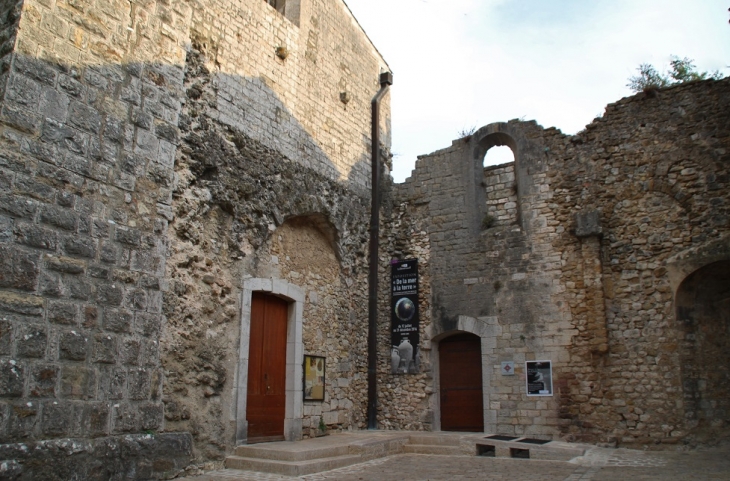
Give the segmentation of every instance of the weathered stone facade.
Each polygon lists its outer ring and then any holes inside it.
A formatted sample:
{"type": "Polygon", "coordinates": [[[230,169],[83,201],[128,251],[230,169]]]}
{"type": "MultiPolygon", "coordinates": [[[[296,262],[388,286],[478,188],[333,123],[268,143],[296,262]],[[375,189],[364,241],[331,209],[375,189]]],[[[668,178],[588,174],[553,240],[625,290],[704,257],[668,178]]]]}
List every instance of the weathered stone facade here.
{"type": "MultiPolygon", "coordinates": [[[[727,295],[727,262],[730,251],[730,139],[728,111],[730,80],[683,85],[656,93],[640,94],[608,106],[604,115],[574,137],[521,121],[489,125],[448,148],[420,158],[411,178],[394,189],[394,219],[409,218],[393,234],[394,248],[415,256],[415,249],[428,253],[432,305],[424,326],[424,353],[431,343],[432,360],[437,360],[438,340],[457,331],[475,332],[482,340],[485,430],[507,434],[557,436],[581,440],[629,443],[670,443],[728,432],[727,388],[727,295]],[[553,361],[555,396],[527,398],[523,371],[526,359],[553,361]],[[483,169],[481,163],[486,151],[494,145],[507,145],[515,152],[515,163],[483,169]],[[520,376],[500,376],[501,361],[515,361],[520,376]],[[404,229],[421,230],[425,236],[404,235],[404,229]]],[[[430,370],[432,392],[405,421],[439,424],[438,369],[430,370]]],[[[395,380],[397,387],[413,393],[422,391],[395,380]]]]}
{"type": "MultiPolygon", "coordinates": [[[[327,431],[364,429],[367,398],[367,264],[369,197],[370,103],[386,65],[341,0],[287,0],[278,11],[263,0],[0,0],[3,23],[0,68],[0,475],[12,479],[148,479],[174,476],[190,465],[218,465],[237,443],[248,442],[247,396],[252,297],[268,292],[288,302],[284,438],[299,439],[327,431]],[[303,401],[302,355],[325,356],[327,375],[324,402],[303,401]]],[[[481,338],[484,431],[595,441],[670,443],[728,431],[728,323],[730,80],[694,83],[618,101],[576,137],[517,120],[488,126],[448,148],[420,158],[412,178],[402,185],[385,185],[380,256],[378,422],[382,429],[441,430],[439,341],[464,331],[481,338]],[[390,375],[389,261],[413,257],[420,261],[421,373],[390,375]],[[525,396],[524,361],[552,360],[555,394],[546,398],[525,396]],[[517,159],[511,164],[483,169],[484,154],[494,145],[510,145],[517,159]],[[500,361],[515,361],[518,376],[500,376],[500,361]]],[[[389,110],[386,96],[381,123],[386,157],[389,143],[389,110]]]]}
{"type": "MultiPolygon", "coordinates": [[[[363,336],[349,334],[362,331],[366,314],[356,308],[364,304],[370,100],[378,88],[378,73],[387,66],[341,0],[290,1],[282,13],[260,0],[206,1],[27,0],[0,3],[3,24],[0,182],[0,439],[3,476],[25,479],[58,478],[110,479],[111,474],[137,480],[173,476],[192,462],[217,461],[238,442],[246,441],[244,356],[239,356],[251,291],[270,291],[296,304],[298,336],[288,366],[287,438],[315,435],[322,420],[329,429],[352,429],[362,425],[364,382],[363,336]],[[300,358],[303,353],[327,355],[329,381],[325,403],[302,403],[300,358]],[[71,451],[55,474],[48,470],[55,456],[71,451]]],[[[389,143],[389,108],[385,101],[382,129],[389,143]]]]}

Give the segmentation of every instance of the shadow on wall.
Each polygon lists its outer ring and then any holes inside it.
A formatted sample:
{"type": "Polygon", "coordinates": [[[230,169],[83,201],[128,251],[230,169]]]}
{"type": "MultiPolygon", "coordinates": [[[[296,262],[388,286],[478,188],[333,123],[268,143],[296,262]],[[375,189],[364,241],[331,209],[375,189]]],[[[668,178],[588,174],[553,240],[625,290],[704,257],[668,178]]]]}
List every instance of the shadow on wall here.
{"type": "Polygon", "coordinates": [[[277,97],[258,80],[211,74],[189,57],[187,66],[133,63],[121,65],[64,66],[16,54],[6,79],[0,122],[0,157],[2,196],[0,207],[0,245],[3,273],[0,277],[0,363],[14,366],[1,372],[19,377],[0,389],[0,438],[9,443],[68,437],[97,438],[159,430],[163,425],[162,380],[159,345],[164,321],[162,287],[165,283],[168,224],[176,219],[180,186],[214,181],[228,169],[234,151],[245,151],[247,175],[231,178],[207,199],[229,213],[238,213],[247,236],[269,235],[269,224],[280,225],[289,217],[322,215],[336,229],[341,257],[352,264],[366,244],[367,195],[361,177],[369,164],[364,153],[354,166],[347,182],[340,182],[338,170],[277,97]],[[256,125],[258,111],[267,111],[260,122],[298,145],[294,161],[245,135],[223,119],[217,103],[220,83],[256,86],[267,103],[235,104],[244,110],[246,126],[256,125]],[[183,149],[193,159],[190,178],[182,179],[174,173],[183,149]],[[200,142],[198,151],[190,147],[190,139],[200,142]],[[206,141],[218,142],[213,149],[206,141]]]}

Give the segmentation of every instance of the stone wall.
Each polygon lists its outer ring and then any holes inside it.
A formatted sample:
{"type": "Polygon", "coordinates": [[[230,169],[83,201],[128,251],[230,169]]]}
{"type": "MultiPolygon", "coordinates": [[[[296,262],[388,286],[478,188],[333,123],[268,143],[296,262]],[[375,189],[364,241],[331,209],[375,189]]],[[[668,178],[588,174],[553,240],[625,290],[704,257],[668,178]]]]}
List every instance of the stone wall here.
{"type": "MultiPolygon", "coordinates": [[[[388,67],[358,25],[344,2],[336,0],[287,1],[287,13],[283,16],[263,0],[199,0],[193,11],[191,39],[207,52],[209,70],[214,73],[211,85],[215,91],[214,106],[207,114],[222,125],[229,126],[278,151],[288,158],[330,178],[349,181],[360,188],[369,185],[369,157],[370,101],[378,89],[378,73],[388,67]]],[[[383,144],[390,145],[389,114],[382,117],[383,144]]],[[[383,112],[389,112],[389,96],[383,101],[383,112]]]]}
{"type": "MultiPolygon", "coordinates": [[[[527,434],[628,443],[686,443],[710,431],[727,433],[727,420],[710,420],[709,411],[722,404],[723,383],[709,388],[691,355],[702,344],[699,321],[676,321],[675,293],[681,281],[699,267],[728,258],[728,136],[727,97],[730,81],[696,83],[627,98],[608,106],[604,115],[574,137],[524,121],[490,125],[438,152],[419,158],[412,177],[394,189],[395,203],[411,215],[410,223],[426,225],[430,249],[431,319],[425,319],[435,351],[439,337],[463,329],[482,336],[486,430],[515,435],[527,434]],[[534,358],[553,361],[556,395],[543,398],[526,397],[523,362],[534,358]],[[483,154],[493,145],[509,145],[515,153],[515,164],[481,169],[483,154]],[[500,361],[515,360],[519,376],[499,376],[500,361]],[[514,184],[507,176],[513,168],[514,184]]],[[[438,427],[438,373],[430,371],[432,398],[428,403],[438,427]]],[[[422,239],[405,240],[404,251],[425,244],[422,239]]],[[[401,423],[423,422],[414,414],[401,423]]],[[[714,318],[720,319],[728,313],[719,308],[714,318]]],[[[718,358],[710,369],[724,369],[718,358]]]]}
{"type": "MultiPolygon", "coordinates": [[[[172,476],[190,461],[218,461],[235,445],[242,311],[241,288],[245,278],[273,276],[301,285],[306,295],[304,345],[307,352],[327,355],[329,384],[325,403],[306,407],[298,416],[300,435],[311,435],[322,417],[329,429],[351,429],[362,425],[365,361],[352,354],[364,351],[362,338],[346,334],[362,331],[364,290],[369,137],[369,101],[378,89],[378,74],[386,65],[341,0],[291,1],[283,15],[259,0],[205,1],[133,0],[28,0],[0,3],[3,22],[0,81],[3,102],[0,119],[0,444],[11,475],[30,480],[56,448],[34,450],[38,457],[16,454],[37,443],[79,444],[81,455],[70,457],[66,475],[103,479],[106,472],[91,460],[109,455],[103,446],[123,445],[119,469],[139,478],[172,476]],[[311,240],[311,256],[293,246],[311,240]],[[178,443],[179,457],[169,457],[167,444],[178,443]]],[[[390,136],[387,99],[381,116],[386,146],[390,136]]]]}

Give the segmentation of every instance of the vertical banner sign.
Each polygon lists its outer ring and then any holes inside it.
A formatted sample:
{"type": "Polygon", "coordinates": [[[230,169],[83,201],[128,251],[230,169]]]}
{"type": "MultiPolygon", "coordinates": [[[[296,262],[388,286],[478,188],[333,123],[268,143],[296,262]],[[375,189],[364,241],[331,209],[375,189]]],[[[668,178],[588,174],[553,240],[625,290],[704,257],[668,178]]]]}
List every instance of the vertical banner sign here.
{"type": "Polygon", "coordinates": [[[418,272],[417,259],[411,259],[391,263],[391,373],[396,374],[416,373],[420,372],[419,347],[420,338],[419,333],[420,322],[418,308],[418,272]]]}

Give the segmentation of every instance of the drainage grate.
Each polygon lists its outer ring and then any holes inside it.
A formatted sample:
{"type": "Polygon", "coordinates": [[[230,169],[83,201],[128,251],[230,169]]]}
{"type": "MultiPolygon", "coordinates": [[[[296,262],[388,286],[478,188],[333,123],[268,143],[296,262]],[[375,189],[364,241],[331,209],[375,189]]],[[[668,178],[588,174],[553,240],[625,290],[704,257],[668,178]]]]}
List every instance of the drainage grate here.
{"type": "Polygon", "coordinates": [[[545,440],[533,438],[524,438],[519,440],[516,442],[540,445],[546,444],[550,442],[550,440],[545,440]]]}
{"type": "Polygon", "coordinates": [[[530,457],[530,453],[528,449],[510,448],[510,455],[512,458],[525,459],[529,459],[530,457]]]}
{"type": "Polygon", "coordinates": [[[514,437],[502,435],[493,435],[485,437],[485,439],[490,439],[502,441],[511,441],[517,439],[517,437],[514,437]]]}
{"type": "Polygon", "coordinates": [[[496,450],[495,446],[491,445],[484,445],[478,444],[476,445],[477,451],[477,456],[492,457],[496,457],[496,450]]]}

